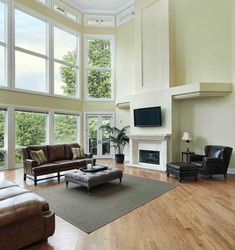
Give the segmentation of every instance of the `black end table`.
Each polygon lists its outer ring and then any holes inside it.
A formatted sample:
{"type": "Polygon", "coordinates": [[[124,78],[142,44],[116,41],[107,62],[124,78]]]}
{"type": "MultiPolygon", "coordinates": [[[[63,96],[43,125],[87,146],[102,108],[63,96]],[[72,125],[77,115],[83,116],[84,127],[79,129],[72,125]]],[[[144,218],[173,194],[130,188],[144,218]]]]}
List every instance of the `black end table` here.
{"type": "Polygon", "coordinates": [[[189,165],[190,161],[190,156],[196,154],[194,152],[186,151],[182,152],[181,153],[182,162],[184,162],[184,155],[186,155],[186,163],[188,163],[189,165]]]}

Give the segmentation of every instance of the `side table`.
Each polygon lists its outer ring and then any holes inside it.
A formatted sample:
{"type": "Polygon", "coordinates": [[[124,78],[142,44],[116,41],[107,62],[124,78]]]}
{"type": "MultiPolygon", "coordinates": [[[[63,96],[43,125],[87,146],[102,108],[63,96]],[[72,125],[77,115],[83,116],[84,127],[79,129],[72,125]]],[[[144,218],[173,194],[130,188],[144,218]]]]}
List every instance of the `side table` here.
{"type": "Polygon", "coordinates": [[[190,156],[195,154],[195,152],[185,151],[183,152],[181,152],[182,163],[183,161],[184,163],[184,154],[186,157],[186,163],[188,163],[189,165],[190,161],[190,156]]]}

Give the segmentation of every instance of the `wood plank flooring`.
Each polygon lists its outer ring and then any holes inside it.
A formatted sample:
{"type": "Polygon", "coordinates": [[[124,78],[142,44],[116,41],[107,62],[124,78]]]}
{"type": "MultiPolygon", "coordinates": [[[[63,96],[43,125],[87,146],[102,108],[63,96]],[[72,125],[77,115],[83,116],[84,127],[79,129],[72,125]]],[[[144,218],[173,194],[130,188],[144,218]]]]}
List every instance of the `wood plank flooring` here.
{"type": "MultiPolygon", "coordinates": [[[[175,178],[171,177],[167,178],[165,173],[155,171],[145,170],[119,165],[117,167],[122,168],[126,174],[129,174],[153,179],[173,182],[178,184],[177,188],[167,193],[139,208],[125,215],[109,224],[90,234],[89,235],[60,218],[56,216],[56,231],[53,237],[49,238],[48,243],[37,244],[27,249],[38,250],[50,250],[54,249],[63,250],[151,250],[163,249],[165,250],[202,249],[235,249],[235,176],[229,175],[226,181],[222,176],[215,177],[209,180],[200,177],[197,183],[192,179],[186,179],[184,183],[180,184],[175,178]]],[[[52,185],[64,185],[63,178],[60,184],[55,179],[38,183],[38,187],[34,187],[33,182],[28,179],[25,184],[23,180],[23,169],[0,171],[0,179],[7,179],[33,190],[47,187],[52,185]]],[[[111,160],[100,160],[99,163],[115,166],[115,163],[111,160]]]]}

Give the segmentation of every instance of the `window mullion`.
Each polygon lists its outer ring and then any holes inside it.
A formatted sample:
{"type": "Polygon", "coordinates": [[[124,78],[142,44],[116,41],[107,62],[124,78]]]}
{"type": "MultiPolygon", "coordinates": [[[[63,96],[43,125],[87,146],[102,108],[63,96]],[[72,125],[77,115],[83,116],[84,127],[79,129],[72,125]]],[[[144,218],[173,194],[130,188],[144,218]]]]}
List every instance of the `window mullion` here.
{"type": "Polygon", "coordinates": [[[30,50],[25,49],[17,46],[15,46],[15,50],[20,51],[20,52],[28,54],[34,56],[45,59],[47,60],[48,58],[48,56],[40,54],[41,53],[34,52],[30,50]]]}
{"type": "Polygon", "coordinates": [[[49,93],[52,95],[54,92],[54,60],[53,62],[54,54],[54,40],[53,29],[53,25],[52,21],[49,21],[49,26],[48,37],[49,41],[48,42],[49,46],[48,50],[49,60],[49,70],[48,74],[49,80],[49,93]]]}

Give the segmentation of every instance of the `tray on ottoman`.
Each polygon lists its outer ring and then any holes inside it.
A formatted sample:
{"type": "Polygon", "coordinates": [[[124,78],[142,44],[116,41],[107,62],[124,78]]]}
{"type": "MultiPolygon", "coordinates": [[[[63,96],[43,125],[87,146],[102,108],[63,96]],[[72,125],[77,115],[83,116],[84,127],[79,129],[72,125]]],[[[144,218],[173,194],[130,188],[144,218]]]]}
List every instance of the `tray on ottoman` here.
{"type": "Polygon", "coordinates": [[[166,172],[168,177],[170,173],[171,174],[177,177],[181,183],[183,179],[184,180],[185,177],[194,177],[195,181],[197,181],[198,171],[198,169],[196,165],[193,165],[189,163],[179,162],[172,162],[166,164],[167,170],[166,168],[166,172]]]}
{"type": "Polygon", "coordinates": [[[81,171],[86,172],[97,172],[102,171],[108,169],[108,167],[107,166],[103,166],[99,165],[100,166],[93,166],[92,169],[87,169],[87,167],[80,168],[81,171]]]}

